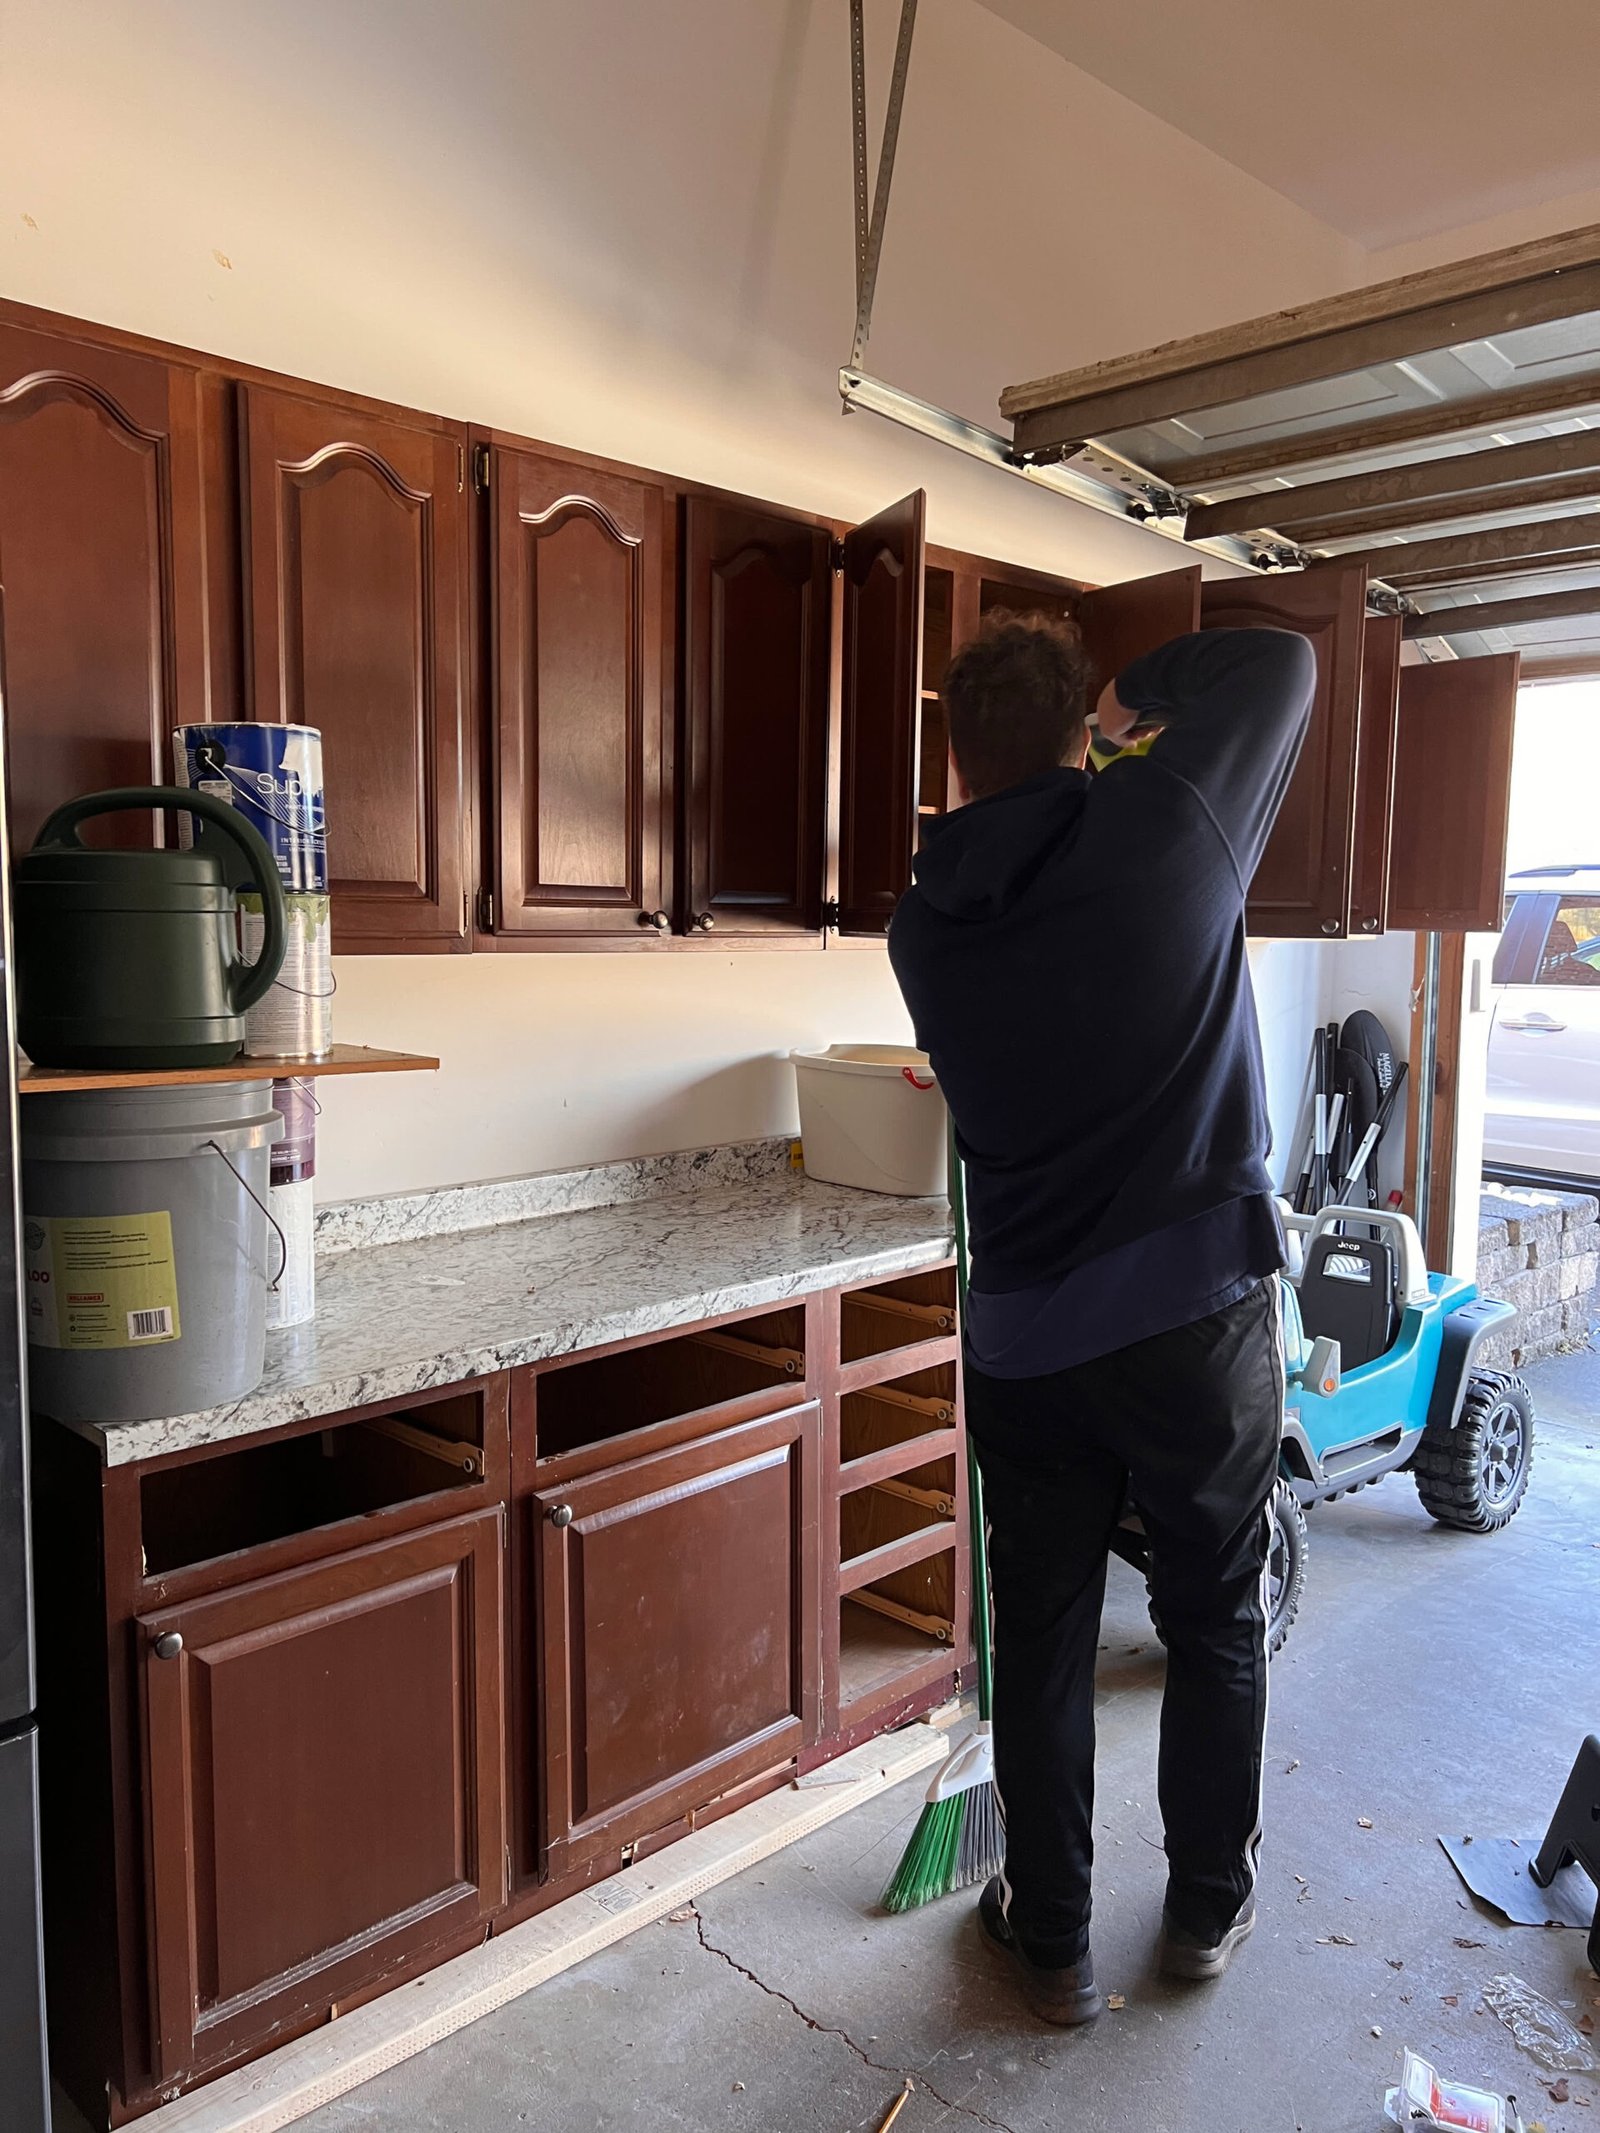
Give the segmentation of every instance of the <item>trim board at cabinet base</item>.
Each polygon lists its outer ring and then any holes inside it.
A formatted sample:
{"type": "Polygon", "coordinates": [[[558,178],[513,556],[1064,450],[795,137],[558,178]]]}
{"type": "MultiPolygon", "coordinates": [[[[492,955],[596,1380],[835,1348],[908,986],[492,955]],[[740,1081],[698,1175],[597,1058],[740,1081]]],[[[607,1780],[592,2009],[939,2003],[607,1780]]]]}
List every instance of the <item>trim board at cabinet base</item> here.
{"type": "Polygon", "coordinates": [[[138,2133],[275,2133],[694,1899],[945,1757],[949,1744],[944,1728],[959,1714],[954,1705],[848,1752],[788,1787],[759,1799],[604,1882],[585,1889],[522,1924],[304,2036],[133,2121],[138,2133]]]}

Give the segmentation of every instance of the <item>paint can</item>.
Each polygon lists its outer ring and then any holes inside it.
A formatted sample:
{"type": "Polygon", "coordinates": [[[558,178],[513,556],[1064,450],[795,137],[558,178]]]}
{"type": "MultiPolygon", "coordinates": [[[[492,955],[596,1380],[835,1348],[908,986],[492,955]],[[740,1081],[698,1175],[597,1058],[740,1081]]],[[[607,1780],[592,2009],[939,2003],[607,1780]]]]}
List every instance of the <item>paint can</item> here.
{"type": "Polygon", "coordinates": [[[272,1084],[272,1104],[283,1124],[282,1136],[271,1148],[268,1203],[283,1240],[283,1267],[276,1284],[267,1295],[267,1328],[272,1330],[304,1323],[315,1315],[314,1224],[315,1122],[319,1107],[312,1083],[300,1078],[280,1078],[272,1084]]]}
{"type": "Polygon", "coordinates": [[[322,745],[320,730],[306,726],[245,721],[182,726],[173,733],[177,782],[208,793],[238,808],[260,833],[277,862],[284,890],[325,894],[329,886],[326,845],[322,745]]]}
{"type": "MultiPolygon", "coordinates": [[[[276,980],[261,1000],[245,1014],[244,1056],[267,1059],[320,1059],[332,1049],[332,1000],[336,985],[332,969],[330,899],[327,892],[286,891],[286,952],[276,980]]],[[[266,925],[261,895],[247,889],[239,898],[244,955],[252,961],[259,952],[266,925]]]]}
{"type": "MultiPolygon", "coordinates": [[[[173,733],[177,781],[231,804],[258,829],[276,861],[288,908],[288,947],[272,990],[246,1015],[244,1056],[271,1059],[322,1058],[331,1050],[333,979],[321,735],[317,728],[261,722],[236,722],[182,726],[173,733]]],[[[259,884],[245,883],[239,900],[245,956],[256,954],[264,927],[259,884]]]]}

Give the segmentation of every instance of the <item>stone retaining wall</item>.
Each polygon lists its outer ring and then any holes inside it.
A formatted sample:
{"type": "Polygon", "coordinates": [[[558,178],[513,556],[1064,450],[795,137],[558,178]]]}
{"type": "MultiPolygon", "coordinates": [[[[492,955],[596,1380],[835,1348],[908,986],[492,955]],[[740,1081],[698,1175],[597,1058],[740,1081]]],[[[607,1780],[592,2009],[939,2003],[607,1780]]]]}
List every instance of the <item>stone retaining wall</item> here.
{"type": "Polygon", "coordinates": [[[1481,1201],[1478,1270],[1479,1292],[1515,1305],[1518,1321],[1485,1344],[1480,1356],[1489,1368],[1521,1368],[1545,1356],[1587,1346],[1600,1270],[1600,1201],[1591,1196],[1515,1187],[1486,1187],[1481,1201]]]}

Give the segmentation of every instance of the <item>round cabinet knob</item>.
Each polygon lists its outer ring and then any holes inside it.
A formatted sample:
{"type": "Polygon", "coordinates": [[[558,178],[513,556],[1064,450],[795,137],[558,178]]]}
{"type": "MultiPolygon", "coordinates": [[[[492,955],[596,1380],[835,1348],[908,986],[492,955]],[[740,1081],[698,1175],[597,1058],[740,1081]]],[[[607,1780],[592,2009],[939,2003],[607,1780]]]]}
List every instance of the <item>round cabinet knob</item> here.
{"type": "Polygon", "coordinates": [[[1362,931],[1373,934],[1378,928],[1378,921],[1376,917],[1370,916],[1362,920],[1362,931]]]}
{"type": "Polygon", "coordinates": [[[153,1652],[159,1660],[170,1661],[180,1655],[184,1647],[182,1635],[176,1631],[168,1631],[157,1636],[153,1641],[153,1652]]]}
{"type": "Polygon", "coordinates": [[[715,920],[713,914],[705,911],[696,915],[692,922],[695,929],[704,932],[709,932],[715,929],[715,920]]]}
{"type": "Polygon", "coordinates": [[[557,1504],[551,1508],[548,1515],[551,1523],[558,1528],[565,1528],[571,1524],[574,1516],[572,1508],[569,1504],[557,1504]]]}
{"type": "Polygon", "coordinates": [[[662,933],[670,932],[671,922],[669,914],[664,909],[651,912],[642,911],[638,914],[637,923],[644,928],[650,928],[662,933]]]}
{"type": "Polygon", "coordinates": [[[1321,929],[1324,935],[1333,936],[1337,935],[1339,931],[1338,920],[1329,919],[1322,922],[1321,929]]]}

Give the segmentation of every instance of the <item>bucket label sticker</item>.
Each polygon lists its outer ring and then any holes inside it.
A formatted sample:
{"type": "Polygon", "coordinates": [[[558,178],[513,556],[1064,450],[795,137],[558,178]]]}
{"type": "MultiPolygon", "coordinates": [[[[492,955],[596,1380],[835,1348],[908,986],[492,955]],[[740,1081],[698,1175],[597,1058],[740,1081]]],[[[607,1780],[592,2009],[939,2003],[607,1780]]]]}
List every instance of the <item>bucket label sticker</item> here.
{"type": "Polygon", "coordinates": [[[163,1211],[135,1215],[24,1217],[24,1242],[27,1336],[31,1345],[58,1350],[122,1349],[178,1340],[181,1336],[170,1212],[163,1211]]]}

